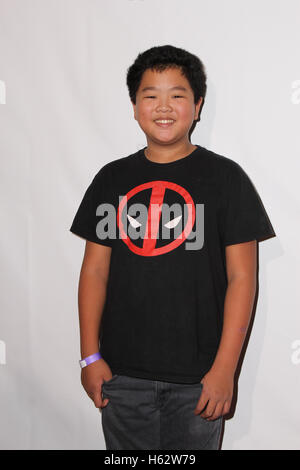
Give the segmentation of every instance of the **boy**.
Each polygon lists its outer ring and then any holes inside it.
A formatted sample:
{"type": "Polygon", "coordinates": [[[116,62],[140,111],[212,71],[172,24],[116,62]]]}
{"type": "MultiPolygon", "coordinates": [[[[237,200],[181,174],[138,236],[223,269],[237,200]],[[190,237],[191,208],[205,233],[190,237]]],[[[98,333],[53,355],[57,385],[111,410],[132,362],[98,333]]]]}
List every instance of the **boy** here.
{"type": "Polygon", "coordinates": [[[87,190],[69,230],[87,240],[79,284],[79,308],[82,378],[83,387],[101,412],[106,449],[218,449],[223,418],[229,411],[233,393],[234,375],[252,311],[256,289],[256,265],[257,241],[276,236],[267,214],[251,181],[240,165],[228,158],[191,143],[189,136],[192,127],[199,118],[206,94],[206,76],[204,67],[199,58],[182,49],[167,45],[150,49],[140,54],[127,72],[127,84],[135,118],[146,136],[147,146],[137,152],[104,165],[96,175],[87,190]]]}

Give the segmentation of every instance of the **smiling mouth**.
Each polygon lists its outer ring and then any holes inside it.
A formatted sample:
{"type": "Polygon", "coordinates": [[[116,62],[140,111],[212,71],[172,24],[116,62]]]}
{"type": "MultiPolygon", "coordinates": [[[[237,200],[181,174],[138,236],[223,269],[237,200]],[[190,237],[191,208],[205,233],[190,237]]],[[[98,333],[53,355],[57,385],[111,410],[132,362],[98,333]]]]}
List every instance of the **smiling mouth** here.
{"type": "Polygon", "coordinates": [[[167,128],[173,125],[175,121],[173,120],[169,120],[166,119],[162,120],[156,120],[154,121],[157,126],[158,124],[158,126],[163,128],[167,128]]]}

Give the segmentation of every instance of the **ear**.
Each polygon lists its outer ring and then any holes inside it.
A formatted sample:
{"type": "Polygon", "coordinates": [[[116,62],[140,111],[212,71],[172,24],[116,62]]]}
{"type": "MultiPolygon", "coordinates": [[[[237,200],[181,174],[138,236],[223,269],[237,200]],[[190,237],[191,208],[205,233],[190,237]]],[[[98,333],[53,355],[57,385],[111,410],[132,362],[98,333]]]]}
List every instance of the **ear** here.
{"type": "Polygon", "coordinates": [[[137,120],[136,115],[136,106],[131,100],[132,107],[133,105],[134,119],[137,120]]]}
{"type": "Polygon", "coordinates": [[[198,120],[199,118],[199,114],[201,106],[203,101],[203,97],[202,98],[201,96],[196,104],[195,111],[194,120],[198,120]]]}

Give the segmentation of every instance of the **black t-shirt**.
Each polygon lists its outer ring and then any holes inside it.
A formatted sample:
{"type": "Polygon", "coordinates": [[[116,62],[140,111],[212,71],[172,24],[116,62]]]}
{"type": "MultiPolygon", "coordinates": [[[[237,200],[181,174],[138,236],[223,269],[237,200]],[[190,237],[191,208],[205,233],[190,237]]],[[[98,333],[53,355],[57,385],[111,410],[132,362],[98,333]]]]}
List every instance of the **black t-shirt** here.
{"type": "Polygon", "coordinates": [[[100,343],[100,352],[114,374],[180,383],[198,383],[212,365],[216,355],[222,331],[224,300],[227,286],[225,246],[255,240],[261,241],[276,235],[258,194],[252,182],[240,165],[232,160],[198,145],[188,156],[169,163],[160,163],[149,160],[144,153],[145,147],[133,154],[105,164],[96,175],[87,189],[73,221],[70,231],[90,241],[108,246],[112,248],[106,300],[102,315],[99,339],[100,343]]]}

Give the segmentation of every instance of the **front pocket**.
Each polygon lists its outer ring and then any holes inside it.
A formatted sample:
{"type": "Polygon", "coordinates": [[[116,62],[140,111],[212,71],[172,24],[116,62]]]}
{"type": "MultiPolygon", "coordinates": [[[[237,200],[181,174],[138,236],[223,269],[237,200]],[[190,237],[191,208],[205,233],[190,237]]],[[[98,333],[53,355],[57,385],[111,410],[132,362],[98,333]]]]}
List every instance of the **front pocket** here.
{"type": "Polygon", "coordinates": [[[113,381],[119,376],[118,374],[114,374],[111,379],[107,380],[109,381],[104,381],[102,385],[102,387],[105,385],[107,385],[111,383],[113,381]]]}

